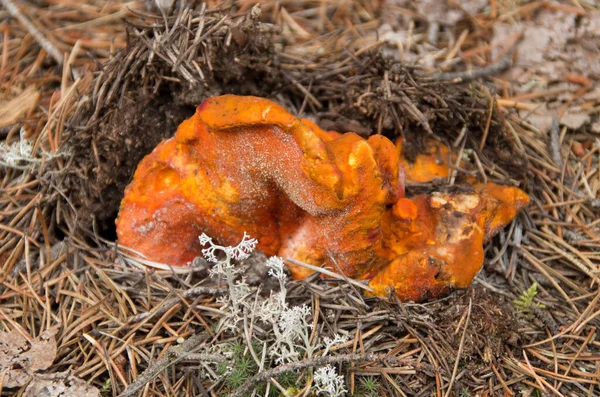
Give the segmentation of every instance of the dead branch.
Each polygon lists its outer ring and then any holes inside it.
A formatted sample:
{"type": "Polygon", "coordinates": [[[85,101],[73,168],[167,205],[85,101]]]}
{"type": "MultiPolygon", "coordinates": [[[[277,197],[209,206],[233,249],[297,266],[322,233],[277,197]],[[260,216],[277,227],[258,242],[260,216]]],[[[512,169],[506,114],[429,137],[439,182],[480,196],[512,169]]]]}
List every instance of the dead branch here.
{"type": "Polygon", "coordinates": [[[283,373],[310,367],[318,367],[330,364],[335,364],[347,362],[358,362],[362,363],[369,362],[376,362],[386,364],[401,364],[408,365],[414,368],[416,364],[409,360],[378,354],[366,353],[368,354],[344,354],[340,355],[319,357],[311,359],[307,359],[287,364],[281,365],[275,368],[260,372],[248,380],[228,397],[240,397],[249,392],[261,382],[279,375],[283,373]]]}

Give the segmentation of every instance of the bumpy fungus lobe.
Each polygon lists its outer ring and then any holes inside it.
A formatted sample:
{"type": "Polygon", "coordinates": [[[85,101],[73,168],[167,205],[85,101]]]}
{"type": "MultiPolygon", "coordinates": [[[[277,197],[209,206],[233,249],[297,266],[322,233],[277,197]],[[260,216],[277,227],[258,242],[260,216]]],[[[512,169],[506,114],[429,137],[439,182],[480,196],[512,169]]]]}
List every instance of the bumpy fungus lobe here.
{"type": "MultiPolygon", "coordinates": [[[[163,141],[139,165],[122,201],[117,224],[118,243],[142,253],[149,260],[183,267],[202,253],[198,237],[203,232],[226,245],[237,245],[244,232],[258,239],[258,248],[268,255],[278,255],[316,265],[326,264],[354,278],[368,279],[376,294],[383,295],[392,287],[404,300],[419,300],[437,296],[453,288],[467,287],[483,262],[482,244],[515,216],[516,212],[528,202],[527,196],[517,188],[494,185],[482,186],[479,193],[468,194],[419,196],[413,199],[404,198],[404,174],[400,143],[397,147],[385,137],[375,135],[366,140],[353,133],[325,132],[310,121],[297,118],[275,103],[261,98],[226,95],[209,99],[199,106],[195,115],[181,124],[173,138],[163,141]]],[[[439,165],[424,160],[417,170],[406,167],[408,180],[444,175],[439,165]],[[421,172],[423,167],[436,169],[421,172]]],[[[289,266],[294,278],[302,278],[311,274],[305,267],[289,266]]]]}
{"type": "Polygon", "coordinates": [[[430,181],[436,178],[443,178],[448,176],[450,169],[449,164],[455,161],[455,157],[450,151],[448,147],[440,142],[432,139],[425,142],[423,153],[418,154],[413,162],[408,161],[405,155],[402,138],[399,138],[396,143],[400,166],[402,167],[407,181],[421,183],[430,181]]]}

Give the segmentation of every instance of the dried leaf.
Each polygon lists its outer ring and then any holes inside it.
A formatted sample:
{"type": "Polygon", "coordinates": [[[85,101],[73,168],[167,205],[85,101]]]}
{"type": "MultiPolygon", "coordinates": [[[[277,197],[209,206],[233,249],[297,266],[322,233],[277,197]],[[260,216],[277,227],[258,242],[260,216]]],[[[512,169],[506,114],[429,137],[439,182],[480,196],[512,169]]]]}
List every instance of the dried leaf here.
{"type": "Polygon", "coordinates": [[[0,333],[0,372],[6,372],[4,379],[4,387],[10,388],[23,386],[30,382],[34,374],[38,371],[46,369],[52,364],[57,354],[57,347],[55,336],[58,330],[57,325],[43,332],[40,336],[30,343],[18,331],[14,330],[9,333],[0,333]]]}
{"type": "Polygon", "coordinates": [[[464,0],[460,2],[460,7],[455,6],[451,6],[449,2],[434,0],[422,0],[414,3],[418,12],[430,21],[438,21],[450,25],[454,25],[468,14],[471,15],[475,15],[485,8],[487,5],[487,0],[464,0]]]}
{"type": "Polygon", "coordinates": [[[561,124],[564,125],[573,130],[576,130],[580,128],[585,124],[590,122],[591,119],[589,114],[583,113],[578,113],[570,108],[560,119],[561,124]]]}
{"type": "MultiPolygon", "coordinates": [[[[524,110],[518,111],[521,118],[529,122],[542,131],[547,131],[550,129],[553,117],[557,116],[557,109],[549,109],[547,104],[540,104],[540,105],[535,112],[524,110]]],[[[563,116],[559,118],[560,124],[566,126],[572,130],[576,130],[580,128],[585,124],[589,123],[591,119],[589,114],[578,112],[574,109],[568,109],[563,116]]]]}
{"type": "MultiPolygon", "coordinates": [[[[516,46],[517,53],[516,64],[508,73],[508,77],[525,84],[530,81],[560,81],[569,73],[592,77],[600,74],[600,64],[597,60],[600,53],[600,48],[597,43],[600,36],[600,13],[596,11],[591,11],[579,21],[578,17],[573,13],[551,10],[542,10],[534,20],[521,22],[517,24],[497,23],[494,26],[493,44],[505,41],[511,36],[518,32],[523,31],[523,37],[516,46]]],[[[492,51],[494,58],[503,50],[503,46],[499,46],[492,51]]]]}
{"type": "Polygon", "coordinates": [[[25,390],[24,397],[69,397],[73,396],[82,397],[100,397],[100,391],[96,388],[87,384],[86,382],[65,372],[64,373],[42,374],[35,374],[32,381],[25,390]]]}

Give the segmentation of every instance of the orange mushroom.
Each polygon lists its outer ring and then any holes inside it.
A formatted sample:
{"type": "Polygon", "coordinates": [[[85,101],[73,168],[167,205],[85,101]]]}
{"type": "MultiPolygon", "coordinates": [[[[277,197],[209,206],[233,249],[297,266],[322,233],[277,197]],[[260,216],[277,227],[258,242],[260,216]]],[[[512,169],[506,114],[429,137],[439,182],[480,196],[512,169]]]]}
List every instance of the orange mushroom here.
{"type": "MultiPolygon", "coordinates": [[[[117,222],[117,233],[120,244],[141,252],[150,260],[183,267],[202,252],[197,238],[203,231],[223,244],[237,244],[244,232],[258,239],[258,248],[269,255],[279,254],[317,265],[323,264],[329,250],[350,277],[360,276],[363,269],[356,264],[373,261],[381,218],[388,204],[393,204],[399,194],[398,162],[393,143],[381,136],[374,136],[366,140],[353,133],[341,134],[325,132],[309,121],[299,119],[274,102],[261,98],[226,95],[209,99],[199,106],[195,115],[181,124],[173,138],[164,141],[140,163],[131,184],[126,190],[117,222]]],[[[295,277],[307,276],[306,269],[298,267],[291,269],[295,277]]]]}
{"type": "Polygon", "coordinates": [[[517,188],[490,184],[478,192],[454,194],[434,193],[430,195],[420,195],[412,199],[399,199],[390,210],[386,212],[382,220],[382,256],[390,259],[389,264],[368,277],[375,295],[384,295],[393,289],[402,300],[421,301],[441,295],[453,289],[467,288],[481,268],[484,259],[483,244],[496,234],[500,225],[505,225],[511,221],[519,210],[528,204],[529,200],[526,194],[517,188]]]}
{"type": "Polygon", "coordinates": [[[431,139],[425,142],[424,148],[423,152],[418,154],[413,162],[408,161],[404,152],[403,139],[399,138],[396,143],[397,151],[400,165],[403,167],[406,180],[410,182],[420,182],[418,183],[429,182],[436,178],[443,178],[448,176],[450,171],[450,164],[454,162],[456,157],[450,150],[448,146],[436,140],[431,139]]]}
{"type": "MultiPolygon", "coordinates": [[[[323,131],[311,121],[299,119],[274,102],[261,98],[226,95],[208,99],[199,106],[195,115],[181,124],[173,138],[163,141],[142,161],[125,193],[117,222],[118,243],[143,254],[147,259],[175,266],[185,266],[202,253],[198,237],[202,233],[212,236],[221,244],[236,245],[245,232],[258,239],[258,248],[268,255],[279,255],[315,265],[336,263],[347,276],[370,280],[376,294],[385,294],[388,288],[395,288],[400,298],[417,300],[438,296],[451,288],[466,287],[482,265],[482,242],[512,219],[527,198],[520,190],[510,187],[485,187],[480,194],[419,196],[412,200],[404,198],[404,182],[400,144],[396,146],[384,136],[374,135],[366,140],[355,134],[323,131]],[[438,266],[442,273],[424,265],[431,257],[446,263],[438,266]],[[509,194],[500,200],[496,194],[509,194]]],[[[290,270],[295,278],[302,278],[312,273],[305,268],[291,265],[290,270]]]]}

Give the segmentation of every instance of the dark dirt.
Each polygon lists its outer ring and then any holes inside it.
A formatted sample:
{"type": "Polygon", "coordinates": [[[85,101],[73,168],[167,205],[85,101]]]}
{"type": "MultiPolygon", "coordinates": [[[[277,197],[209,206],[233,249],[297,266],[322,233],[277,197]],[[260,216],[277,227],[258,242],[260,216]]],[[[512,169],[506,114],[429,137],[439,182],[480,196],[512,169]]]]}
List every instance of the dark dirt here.
{"type": "Polygon", "coordinates": [[[444,335],[452,335],[448,342],[456,351],[459,347],[464,326],[464,318],[461,323],[462,318],[468,310],[469,302],[473,302],[471,311],[470,320],[467,331],[468,335],[463,346],[463,358],[468,359],[478,358],[487,363],[492,362],[502,354],[502,348],[508,340],[514,347],[521,338],[516,331],[519,323],[516,317],[512,303],[499,294],[492,294],[482,286],[473,286],[466,294],[454,294],[448,305],[441,310],[434,310],[433,322],[444,328],[444,335]]]}
{"type": "MultiPolygon", "coordinates": [[[[437,353],[443,356],[441,362],[453,362],[460,345],[470,301],[472,303],[471,312],[461,357],[466,360],[468,369],[468,361],[480,366],[482,361],[486,363],[494,362],[502,354],[507,342],[511,345],[517,347],[521,339],[517,332],[519,321],[511,302],[499,294],[493,294],[479,285],[474,285],[465,293],[453,293],[446,298],[423,305],[407,305],[404,309],[404,315],[400,323],[401,327],[409,330],[415,335],[423,334],[430,335],[432,344],[439,347],[437,353]]],[[[475,367],[472,367],[473,374],[477,372],[475,367]]]]}
{"type": "Polygon", "coordinates": [[[133,171],[144,156],[152,151],[160,141],[172,135],[181,121],[193,114],[194,108],[175,104],[165,93],[150,94],[142,87],[124,96],[118,108],[110,110],[106,117],[102,118],[99,123],[76,135],[70,140],[74,153],[89,154],[75,159],[85,178],[65,181],[72,184],[71,194],[75,205],[79,210],[77,219],[80,227],[89,227],[94,221],[96,229],[103,237],[111,239],[115,238],[114,229],[114,221],[125,188],[133,176],[133,171]]]}

